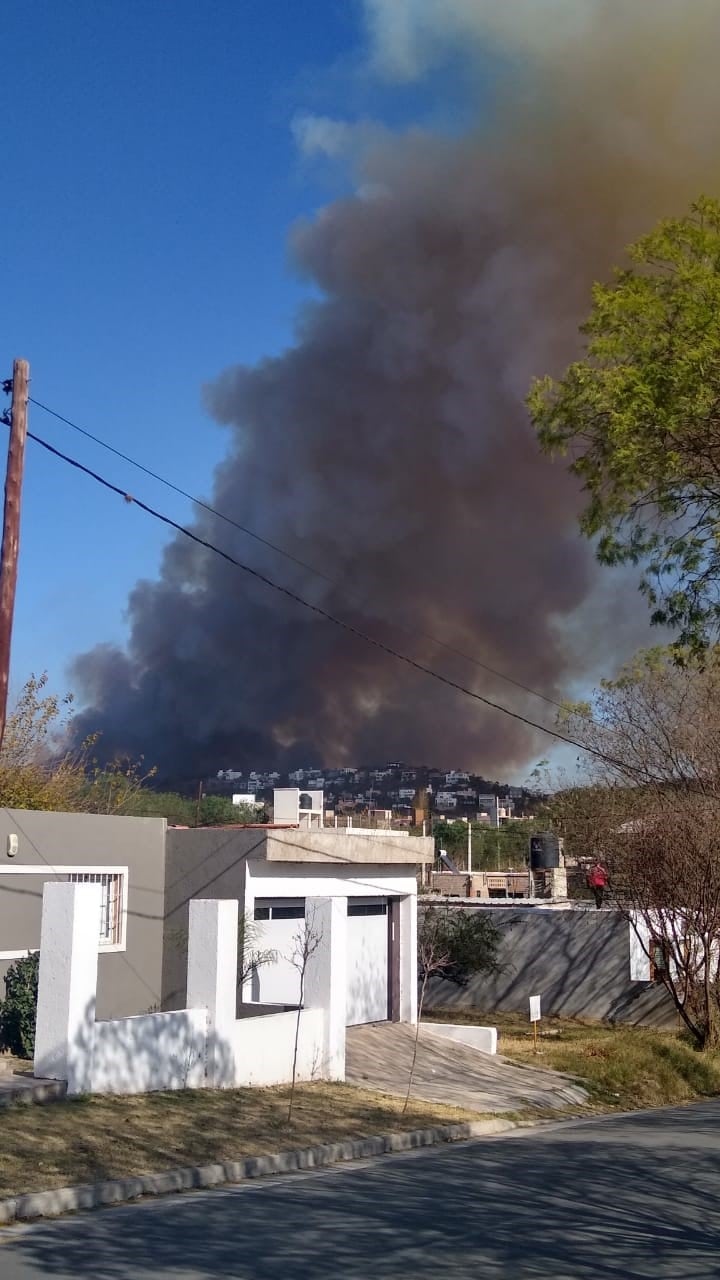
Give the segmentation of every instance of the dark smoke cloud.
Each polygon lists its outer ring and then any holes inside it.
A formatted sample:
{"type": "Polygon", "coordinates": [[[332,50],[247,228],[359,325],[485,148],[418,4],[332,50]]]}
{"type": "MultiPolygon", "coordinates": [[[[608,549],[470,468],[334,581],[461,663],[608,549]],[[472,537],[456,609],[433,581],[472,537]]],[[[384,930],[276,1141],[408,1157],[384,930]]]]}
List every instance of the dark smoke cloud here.
{"type": "MultiPolygon", "coordinates": [[[[577,352],[577,324],[587,311],[590,282],[606,275],[628,240],[699,193],[717,191],[720,81],[715,68],[720,12],[716,3],[634,5],[555,0],[499,6],[482,0],[372,0],[368,5],[375,70],[399,80],[417,77],[454,43],[486,67],[488,47],[500,66],[495,109],[462,139],[417,130],[399,136],[306,117],[296,130],[305,149],[353,156],[358,194],[327,207],[292,234],[293,258],[323,298],[303,311],[293,349],[252,368],[230,368],[205,392],[210,411],[232,431],[228,455],[217,473],[211,502],[325,572],[338,589],[258,548],[199,510],[194,529],[353,622],[448,674],[551,724],[552,709],[503,685],[420,637],[428,632],[554,697],[634,642],[621,624],[644,616],[633,591],[599,571],[575,529],[580,496],[563,468],[540,457],[522,406],[530,376],[560,367],[577,352]]],[[[76,659],[75,671],[86,706],[78,731],[101,728],[107,749],[139,753],[176,774],[275,762],[341,762],[394,757],[471,765],[497,776],[530,760],[543,741],[514,721],[483,709],[290,604],[205,551],[179,539],[167,546],[158,582],[139,582],[129,600],[131,631],[127,653],[103,645],[76,659]]]]}

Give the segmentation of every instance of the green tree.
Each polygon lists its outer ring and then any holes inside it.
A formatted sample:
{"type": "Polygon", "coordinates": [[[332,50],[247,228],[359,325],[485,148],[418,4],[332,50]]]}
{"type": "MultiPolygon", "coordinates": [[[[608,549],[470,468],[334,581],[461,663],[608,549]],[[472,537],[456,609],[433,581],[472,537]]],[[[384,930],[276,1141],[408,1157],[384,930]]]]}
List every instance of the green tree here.
{"type": "Polygon", "coordinates": [[[257,820],[257,813],[246,806],[235,806],[230,797],[219,795],[205,795],[200,803],[199,816],[199,826],[221,825],[246,824],[257,820]]]}
{"type": "Polygon", "coordinates": [[[548,377],[534,381],[527,399],[543,450],[571,454],[570,469],[582,482],[588,501],[581,518],[581,530],[595,541],[600,562],[642,566],[641,586],[657,624],[668,624],[678,632],[678,645],[703,650],[720,629],[720,202],[701,197],[684,217],[665,221],[629,248],[630,267],[616,272],[611,284],[594,286],[592,312],[582,330],[587,340],[584,358],[572,364],[558,382],[548,377]]]}
{"type": "Polygon", "coordinates": [[[19,1057],[32,1058],[34,1051],[38,990],[39,952],[34,952],[13,962],[5,974],[5,998],[0,1003],[0,1050],[5,1050],[19,1057]]]}
{"type": "Polygon", "coordinates": [[[493,921],[483,912],[446,907],[442,908],[431,906],[422,909],[418,919],[417,950],[419,990],[418,995],[418,1011],[411,1063],[403,1109],[405,1114],[409,1103],[416,1064],[421,1023],[429,982],[434,977],[445,979],[464,987],[474,973],[492,973],[498,970],[497,951],[500,935],[493,921]]]}
{"type": "Polygon", "coordinates": [[[467,849],[467,823],[460,821],[445,821],[436,823],[434,827],[435,844],[437,853],[441,848],[453,859],[467,849]]]}
{"type": "Polygon", "coordinates": [[[174,792],[157,791],[149,787],[142,787],[122,811],[128,816],[147,817],[165,817],[171,826],[195,826],[197,811],[197,800],[174,792]]]}
{"type": "Polygon", "coordinates": [[[72,703],[72,696],[61,698],[46,691],[47,677],[45,673],[38,677],[31,676],[23,688],[8,718],[0,756],[0,804],[12,808],[118,813],[128,812],[132,801],[155,771],[143,771],[142,762],[120,760],[101,766],[91,755],[97,739],[91,737],[76,750],[63,749],[68,709],[72,703]]]}
{"type": "Polygon", "coordinates": [[[500,935],[495,924],[486,912],[455,907],[429,907],[423,909],[418,927],[418,977],[421,984],[421,995],[425,994],[424,988],[432,975],[445,979],[459,986],[466,986],[473,974],[494,972],[497,968],[496,953],[500,935]]]}

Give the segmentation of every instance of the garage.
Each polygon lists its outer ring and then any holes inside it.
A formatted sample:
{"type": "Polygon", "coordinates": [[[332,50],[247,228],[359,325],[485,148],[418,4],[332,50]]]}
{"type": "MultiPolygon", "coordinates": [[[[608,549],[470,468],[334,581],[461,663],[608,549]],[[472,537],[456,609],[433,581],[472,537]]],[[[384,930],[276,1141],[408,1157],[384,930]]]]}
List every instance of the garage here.
{"type": "MultiPolygon", "coordinates": [[[[389,1003],[389,930],[387,898],[349,898],[347,910],[347,1025],[388,1020],[389,1003]]],[[[299,999],[301,975],[291,962],[298,938],[302,936],[305,908],[305,899],[283,900],[260,899],[255,902],[254,913],[256,935],[250,942],[251,949],[275,952],[275,959],[251,972],[249,999],[264,1004],[296,1005],[299,999]]]]}
{"type": "Polygon", "coordinates": [[[389,956],[388,902],[386,898],[349,898],[348,903],[347,942],[347,1025],[387,1020],[389,1000],[388,990],[389,956]]]}

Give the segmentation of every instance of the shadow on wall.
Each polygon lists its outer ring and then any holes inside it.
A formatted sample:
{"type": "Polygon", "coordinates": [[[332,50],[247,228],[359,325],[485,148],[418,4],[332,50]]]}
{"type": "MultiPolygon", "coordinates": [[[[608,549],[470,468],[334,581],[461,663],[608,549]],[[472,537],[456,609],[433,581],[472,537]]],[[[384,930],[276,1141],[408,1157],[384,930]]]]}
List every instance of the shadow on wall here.
{"type": "Polygon", "coordinates": [[[253,1277],[257,1280],[320,1280],[328,1274],[328,1257],[333,1275],[352,1277],[513,1277],[554,1280],[561,1275],[580,1280],[626,1280],[630,1276],[715,1276],[720,1213],[716,1192],[716,1151],[702,1139],[717,1120],[717,1103],[664,1114],[663,1125],[673,1149],[669,1160],[665,1143],[656,1144],[657,1116],[612,1122],[612,1141],[604,1123],[523,1136],[519,1141],[495,1140],[429,1153],[422,1159],[397,1157],[359,1169],[334,1170],[332,1176],[264,1181],[263,1185],[154,1202],[150,1229],[147,1207],[125,1207],[120,1231],[116,1212],[102,1212],[35,1227],[4,1247],[11,1265],[33,1267],[44,1276],[121,1280],[129,1276],[253,1277]]]}
{"type": "Polygon", "coordinates": [[[487,1012],[527,1012],[530,994],[541,993],[543,1013],[659,1027],[677,1027],[677,1014],[666,990],[661,984],[631,981],[629,923],[616,911],[503,910],[498,908],[487,911],[502,934],[498,950],[499,972],[493,975],[475,975],[464,989],[434,978],[429,984],[426,1007],[438,1006],[480,1009],[487,1012]]]}
{"type": "Polygon", "coordinates": [[[216,1062],[224,1080],[233,1080],[235,1072],[234,1046],[206,1027],[206,1010],[199,1008],[165,1014],[140,1015],[120,1020],[94,1022],[94,1003],[90,1001],[86,1006],[84,1024],[69,1046],[69,1053],[88,1092],[99,1093],[128,1094],[159,1090],[207,1087],[206,1070],[208,1058],[216,1062]]]}

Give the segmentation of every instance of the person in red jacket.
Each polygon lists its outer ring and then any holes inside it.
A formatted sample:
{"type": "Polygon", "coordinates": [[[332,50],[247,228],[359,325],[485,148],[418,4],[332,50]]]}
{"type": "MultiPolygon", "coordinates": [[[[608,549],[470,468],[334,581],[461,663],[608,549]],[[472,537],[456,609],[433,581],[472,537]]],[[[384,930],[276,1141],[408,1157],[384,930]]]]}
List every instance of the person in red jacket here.
{"type": "Polygon", "coordinates": [[[609,880],[608,872],[601,862],[597,861],[591,867],[587,876],[587,882],[593,893],[595,899],[596,907],[600,909],[603,903],[604,893],[608,886],[609,880]]]}

